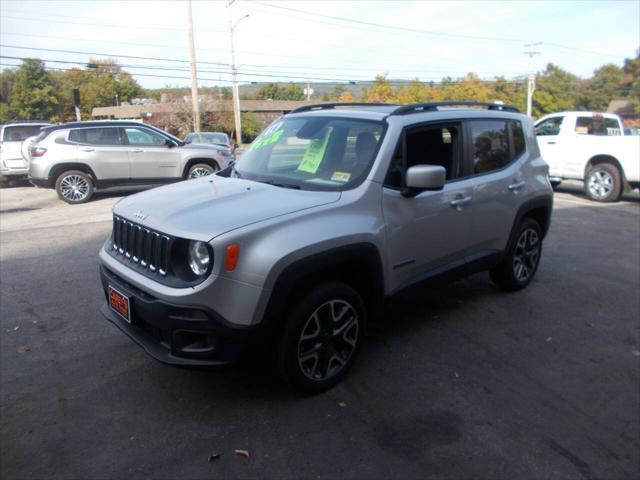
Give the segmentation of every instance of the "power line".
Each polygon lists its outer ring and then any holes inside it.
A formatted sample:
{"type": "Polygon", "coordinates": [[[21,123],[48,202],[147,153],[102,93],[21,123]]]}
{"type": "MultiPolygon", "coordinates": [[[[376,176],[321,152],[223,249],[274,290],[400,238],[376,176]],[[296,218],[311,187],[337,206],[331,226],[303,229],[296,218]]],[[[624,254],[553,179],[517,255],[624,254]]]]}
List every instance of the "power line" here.
{"type": "MultiPolygon", "coordinates": [[[[137,69],[148,69],[169,71],[188,72],[186,68],[181,69],[177,68],[128,65],[119,65],[119,67],[137,69]]],[[[178,76],[146,74],[134,72],[124,72],[134,76],[159,78],[180,79],[190,80],[187,76],[182,77],[178,76]]],[[[337,85],[348,86],[351,82],[345,79],[315,78],[325,85],[337,85]]],[[[416,81],[421,85],[432,85],[436,86],[444,84],[453,85],[463,84],[459,81],[416,81]]],[[[414,80],[388,80],[388,83],[393,86],[406,86],[417,82],[414,80]]],[[[77,62],[62,60],[41,59],[45,62],[78,65],[85,65],[85,62],[77,62]]],[[[355,80],[359,86],[371,85],[375,83],[375,80],[365,79],[355,80]]],[[[23,61],[29,59],[26,57],[19,57],[0,55],[0,58],[23,61]]],[[[231,80],[204,78],[199,78],[200,80],[218,82],[231,83],[231,80]]],[[[72,70],[46,66],[45,69],[52,70],[65,71],[72,70]]],[[[488,85],[496,83],[496,81],[484,80],[478,80],[482,83],[488,85]]],[[[290,79],[304,79],[308,77],[300,76],[302,77],[279,77],[290,79]]],[[[506,82],[515,85],[520,84],[514,79],[506,82]]],[[[205,70],[202,73],[218,73],[217,71],[205,70]]],[[[12,65],[5,64],[6,66],[17,67],[20,65],[12,65]]],[[[296,82],[275,82],[273,83],[296,83],[296,82]]],[[[239,73],[239,75],[245,75],[249,76],[249,74],[239,73]]],[[[268,76],[255,74],[251,76],[268,76]]],[[[244,82],[249,84],[249,81],[244,82]]],[[[299,83],[305,83],[301,81],[299,83]]]]}
{"type": "MultiPolygon", "coordinates": [[[[425,35],[438,36],[445,38],[453,38],[466,39],[476,41],[484,41],[505,42],[512,43],[516,42],[521,43],[535,43],[530,39],[501,37],[489,37],[470,35],[453,34],[421,29],[422,30],[400,26],[388,25],[362,21],[343,17],[320,14],[290,7],[285,7],[281,5],[274,5],[258,1],[252,3],[276,9],[301,13],[306,15],[319,17],[351,23],[355,24],[366,25],[380,28],[396,30],[400,32],[412,32],[425,35]]],[[[588,54],[604,56],[612,58],[617,58],[624,57],[624,55],[616,55],[588,50],[551,42],[539,42],[546,45],[588,54]]]]}
{"type": "MultiPolygon", "coordinates": [[[[144,57],[128,55],[116,55],[108,53],[103,53],[82,51],[28,47],[24,47],[13,45],[0,44],[0,47],[49,52],[79,54],[92,56],[93,55],[114,58],[122,58],[146,60],[176,62],[184,64],[189,62],[187,60],[150,57],[144,57]]],[[[284,78],[291,79],[329,81],[336,80],[336,77],[330,79],[307,74],[293,75],[289,72],[275,71],[268,71],[260,72],[252,70],[242,70],[238,73],[244,76],[256,76],[268,78],[284,78]]],[[[221,66],[227,66],[228,64],[217,62],[201,62],[198,64],[221,66]]],[[[171,68],[164,67],[143,66],[129,66],[132,68],[151,68],[167,70],[171,68]]],[[[224,70],[201,70],[207,73],[216,73],[227,74],[231,72],[224,70]]],[[[342,75],[340,80],[348,81],[351,80],[358,80],[358,77],[342,75]]],[[[87,63],[85,62],[70,62],[76,64],[87,63]]],[[[411,80],[407,80],[406,83],[411,83],[411,80]]],[[[44,60],[54,62],[57,60],[44,60]]],[[[58,62],[63,64],[63,61],[58,62]]]]}

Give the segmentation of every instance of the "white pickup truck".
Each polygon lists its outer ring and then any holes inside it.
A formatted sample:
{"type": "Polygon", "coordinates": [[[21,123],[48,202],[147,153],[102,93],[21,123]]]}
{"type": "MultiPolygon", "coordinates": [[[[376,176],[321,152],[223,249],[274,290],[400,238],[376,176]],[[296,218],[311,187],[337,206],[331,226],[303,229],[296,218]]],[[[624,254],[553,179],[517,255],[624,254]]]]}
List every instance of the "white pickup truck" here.
{"type": "Polygon", "coordinates": [[[621,121],[617,115],[592,112],[560,112],[544,116],[536,122],[535,129],[542,156],[549,165],[549,174],[552,185],[556,186],[565,179],[583,180],[585,194],[592,199],[601,202],[614,202],[618,200],[623,191],[640,188],[640,135],[625,135],[621,121]]]}

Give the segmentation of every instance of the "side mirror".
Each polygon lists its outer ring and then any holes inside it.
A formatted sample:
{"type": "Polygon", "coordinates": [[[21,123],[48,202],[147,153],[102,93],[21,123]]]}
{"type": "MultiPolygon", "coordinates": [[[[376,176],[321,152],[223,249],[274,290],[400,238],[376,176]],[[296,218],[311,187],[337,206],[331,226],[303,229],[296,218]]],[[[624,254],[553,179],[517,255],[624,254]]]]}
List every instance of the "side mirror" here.
{"type": "Polygon", "coordinates": [[[233,147],[234,149],[238,149],[239,147],[240,146],[236,143],[234,143],[233,147]]]}
{"type": "Polygon", "coordinates": [[[165,144],[169,149],[176,147],[176,143],[173,141],[169,139],[168,138],[165,142],[165,144]]]}
{"type": "Polygon", "coordinates": [[[444,187],[446,179],[446,172],[445,167],[433,165],[416,165],[409,168],[406,173],[406,188],[403,192],[403,196],[413,196],[424,190],[432,190],[430,191],[440,190],[444,187]]]}

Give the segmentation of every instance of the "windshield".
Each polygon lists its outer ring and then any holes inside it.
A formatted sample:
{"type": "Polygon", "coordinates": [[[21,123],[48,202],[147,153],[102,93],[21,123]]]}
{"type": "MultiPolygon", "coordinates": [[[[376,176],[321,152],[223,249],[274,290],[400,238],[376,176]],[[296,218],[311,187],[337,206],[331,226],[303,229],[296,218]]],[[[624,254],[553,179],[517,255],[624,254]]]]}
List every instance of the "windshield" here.
{"type": "Polygon", "coordinates": [[[235,169],[240,177],[285,187],[309,190],[342,190],[352,188],[363,180],[370,169],[383,136],[383,124],[379,122],[330,117],[305,117],[278,120],[269,126],[251,145],[236,164],[235,169]]]}
{"type": "Polygon", "coordinates": [[[188,135],[186,141],[194,143],[198,143],[219,144],[228,145],[229,143],[228,137],[222,133],[193,133],[188,135]]]}
{"type": "Polygon", "coordinates": [[[41,127],[45,126],[45,124],[38,124],[36,125],[25,125],[11,126],[5,127],[3,136],[2,140],[6,142],[11,141],[23,141],[28,138],[34,136],[39,135],[41,127]]]}

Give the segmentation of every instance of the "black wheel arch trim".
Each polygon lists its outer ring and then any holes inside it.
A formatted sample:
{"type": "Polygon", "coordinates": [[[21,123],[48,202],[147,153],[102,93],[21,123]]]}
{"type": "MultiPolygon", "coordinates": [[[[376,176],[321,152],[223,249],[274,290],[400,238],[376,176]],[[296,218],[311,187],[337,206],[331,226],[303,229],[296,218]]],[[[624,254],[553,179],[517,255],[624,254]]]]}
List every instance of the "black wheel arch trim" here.
{"type": "Polygon", "coordinates": [[[95,187],[99,181],[91,167],[86,164],[78,162],[66,162],[64,163],[56,164],[51,167],[48,178],[48,182],[49,188],[54,188],[57,180],[65,171],[76,170],[82,171],[90,176],[90,177],[95,187]]]}
{"type": "Polygon", "coordinates": [[[214,158],[203,158],[195,158],[189,159],[185,165],[183,172],[183,178],[187,179],[189,171],[194,164],[202,163],[206,164],[212,167],[218,171],[222,170],[218,161],[214,158]]]}
{"type": "Polygon", "coordinates": [[[384,299],[384,278],[382,261],[378,248],[373,244],[366,241],[353,244],[331,248],[297,260],[287,265],[277,276],[270,291],[271,293],[263,314],[261,325],[270,332],[275,332],[284,325],[284,319],[287,307],[295,300],[294,292],[315,281],[328,280],[341,280],[355,288],[363,298],[369,317],[381,312],[384,299]],[[340,272],[344,268],[356,265],[362,267],[364,271],[352,272],[353,277],[347,279],[343,278],[336,278],[335,274],[340,272]],[[353,278],[360,278],[360,282],[353,282],[353,278]]]}
{"type": "Polygon", "coordinates": [[[509,246],[513,241],[519,225],[524,217],[531,217],[539,223],[542,231],[542,238],[544,239],[549,231],[553,206],[553,193],[547,194],[535,197],[526,201],[521,205],[516,214],[509,237],[508,241],[505,247],[504,252],[508,251],[509,246]]]}

